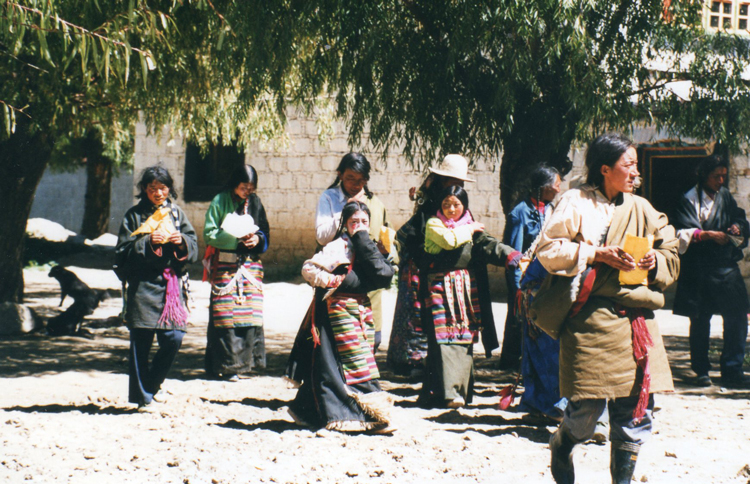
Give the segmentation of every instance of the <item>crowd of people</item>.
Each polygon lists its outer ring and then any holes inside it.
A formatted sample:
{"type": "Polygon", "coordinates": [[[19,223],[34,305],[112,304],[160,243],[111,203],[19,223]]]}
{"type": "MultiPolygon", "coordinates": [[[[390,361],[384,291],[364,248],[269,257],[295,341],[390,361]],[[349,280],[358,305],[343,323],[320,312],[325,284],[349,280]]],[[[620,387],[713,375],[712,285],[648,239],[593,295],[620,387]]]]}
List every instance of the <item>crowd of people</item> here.
{"type": "MultiPolygon", "coordinates": [[[[574,483],[573,448],[594,436],[597,422],[609,422],[612,481],[618,483],[630,482],[640,448],[652,434],[654,394],[673,390],[672,377],[654,311],[664,306],[664,290],[679,279],[674,312],[689,317],[691,361],[698,385],[710,385],[708,347],[711,315],[718,313],[724,318],[724,348],[721,358],[722,383],[744,384],[743,362],[747,329],[748,296],[737,264],[750,235],[750,225],[726,187],[728,165],[720,156],[711,156],[699,167],[697,186],[685,194],[672,224],[645,199],[633,193],[639,178],[637,152],[631,139],[610,132],[591,141],[586,154],[586,182],[560,195],[562,173],[543,164],[530,174],[524,196],[507,216],[502,242],[491,236],[470,209],[468,162],[462,155],[448,155],[430,170],[421,187],[410,191],[415,213],[397,232],[389,227],[385,206],[369,189],[370,163],[361,153],[348,153],[338,166],[334,183],[320,196],[315,219],[317,250],[302,266],[302,276],[315,293],[294,342],[285,374],[299,389],[288,410],[297,425],[347,432],[390,434],[396,430],[389,416],[393,398],[380,387],[375,353],[381,343],[382,294],[398,273],[396,305],[387,356],[389,370],[423,382],[417,404],[430,408],[459,408],[472,403],[474,379],[474,346],[480,339],[487,357],[499,346],[491,308],[487,265],[505,267],[509,298],[505,337],[513,343],[524,386],[520,409],[560,424],[550,441],[552,474],[557,483],[574,483]],[[648,245],[639,252],[626,249],[631,240],[648,245]]],[[[195,231],[177,204],[172,178],[163,167],[146,168],[138,184],[140,201],[124,215],[116,250],[117,275],[126,283],[124,317],[130,329],[129,400],[145,411],[163,400],[162,384],[175,358],[187,327],[185,265],[198,260],[198,240],[195,231]],[[155,336],[160,347],[151,362],[147,359],[155,336]]],[[[204,368],[210,377],[233,381],[266,363],[263,328],[263,254],[271,243],[269,222],[258,194],[259,175],[251,165],[239,166],[207,209],[203,236],[206,246],[204,279],[212,284],[204,368]]]]}

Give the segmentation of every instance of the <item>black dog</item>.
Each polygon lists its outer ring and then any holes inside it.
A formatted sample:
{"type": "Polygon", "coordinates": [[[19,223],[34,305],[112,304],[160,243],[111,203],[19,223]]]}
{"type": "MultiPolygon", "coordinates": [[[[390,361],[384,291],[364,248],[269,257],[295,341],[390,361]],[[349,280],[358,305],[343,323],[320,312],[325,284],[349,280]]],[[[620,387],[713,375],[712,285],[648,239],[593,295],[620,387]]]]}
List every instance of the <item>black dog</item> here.
{"type": "Polygon", "coordinates": [[[64,312],[48,321],[47,328],[49,334],[54,336],[75,334],[79,332],[84,317],[93,313],[100,303],[107,295],[106,291],[91,289],[72,272],[60,266],[55,266],[49,271],[49,276],[57,279],[61,287],[61,306],[68,295],[74,299],[74,303],[64,312]]]}
{"type": "Polygon", "coordinates": [[[88,308],[82,303],[76,302],[65,311],[59,315],[48,320],[47,325],[47,333],[52,336],[74,335],[81,333],[81,326],[84,316],[88,314],[88,308]]]}

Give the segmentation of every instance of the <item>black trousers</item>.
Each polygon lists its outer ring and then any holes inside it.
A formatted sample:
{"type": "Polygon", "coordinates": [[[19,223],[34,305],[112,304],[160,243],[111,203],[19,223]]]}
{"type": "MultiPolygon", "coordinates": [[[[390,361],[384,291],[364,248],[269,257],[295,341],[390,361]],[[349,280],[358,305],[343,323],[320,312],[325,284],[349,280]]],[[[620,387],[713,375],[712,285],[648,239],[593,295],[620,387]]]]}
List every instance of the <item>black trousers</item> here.
{"type": "MultiPolygon", "coordinates": [[[[723,378],[732,378],[742,375],[746,341],[748,330],[747,313],[743,310],[732,308],[726,309],[722,308],[721,312],[723,320],[723,347],[720,360],[721,374],[723,378]]],[[[691,367],[697,375],[707,375],[711,368],[709,357],[711,312],[702,311],[697,317],[690,318],[690,328],[689,337],[691,357],[691,367]]]]}
{"type": "Polygon", "coordinates": [[[180,330],[162,330],[138,328],[132,328],[130,332],[129,379],[129,402],[144,405],[151,403],[154,394],[158,392],[180,349],[185,332],[180,330]],[[155,334],[159,347],[150,365],[148,359],[153,343],[155,334]]]}

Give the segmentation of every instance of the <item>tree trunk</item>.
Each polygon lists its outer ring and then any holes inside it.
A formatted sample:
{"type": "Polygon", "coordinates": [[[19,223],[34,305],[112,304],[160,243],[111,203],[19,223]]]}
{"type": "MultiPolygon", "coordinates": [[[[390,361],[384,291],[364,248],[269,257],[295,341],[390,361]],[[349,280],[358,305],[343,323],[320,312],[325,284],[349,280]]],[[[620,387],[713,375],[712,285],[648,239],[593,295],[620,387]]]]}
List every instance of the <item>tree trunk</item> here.
{"type": "MultiPolygon", "coordinates": [[[[503,156],[500,174],[500,193],[503,212],[508,215],[515,205],[528,196],[527,182],[532,171],[540,164],[544,163],[557,169],[564,177],[573,166],[567,157],[575,134],[575,122],[558,107],[565,104],[531,104],[524,114],[517,115],[512,132],[503,142],[503,156]]],[[[517,369],[522,350],[522,325],[512,313],[514,294],[508,294],[509,310],[505,326],[500,361],[500,368],[517,369]]]]}
{"type": "Polygon", "coordinates": [[[113,171],[113,162],[109,158],[102,156],[100,149],[99,153],[89,153],[86,160],[87,183],[86,189],[83,222],[81,230],[81,234],[90,239],[94,239],[106,233],[109,225],[111,190],[113,171]]]}
{"type": "Polygon", "coordinates": [[[0,142],[0,298],[0,302],[22,302],[24,286],[23,277],[23,252],[27,222],[37,186],[50,160],[52,144],[48,136],[42,132],[31,133],[27,122],[20,119],[15,132],[7,139],[0,142]]]}

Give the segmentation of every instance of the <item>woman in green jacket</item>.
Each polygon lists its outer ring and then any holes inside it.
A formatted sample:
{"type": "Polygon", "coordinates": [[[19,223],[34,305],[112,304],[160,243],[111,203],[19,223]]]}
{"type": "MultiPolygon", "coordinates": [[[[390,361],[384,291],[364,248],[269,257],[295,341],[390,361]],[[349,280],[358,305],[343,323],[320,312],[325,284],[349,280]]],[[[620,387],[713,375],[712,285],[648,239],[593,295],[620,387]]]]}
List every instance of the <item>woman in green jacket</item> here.
{"type": "Polygon", "coordinates": [[[206,215],[204,230],[204,239],[207,245],[206,259],[212,287],[205,359],[206,372],[210,375],[232,381],[238,380],[240,374],[247,373],[256,367],[265,368],[266,363],[263,324],[263,266],[259,256],[267,250],[270,240],[270,231],[264,207],[256,193],[259,178],[256,171],[251,165],[241,165],[230,177],[225,189],[212,200],[206,215]],[[247,234],[241,235],[234,229],[222,225],[231,213],[241,217],[234,218],[247,234]]]}

